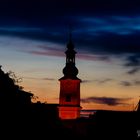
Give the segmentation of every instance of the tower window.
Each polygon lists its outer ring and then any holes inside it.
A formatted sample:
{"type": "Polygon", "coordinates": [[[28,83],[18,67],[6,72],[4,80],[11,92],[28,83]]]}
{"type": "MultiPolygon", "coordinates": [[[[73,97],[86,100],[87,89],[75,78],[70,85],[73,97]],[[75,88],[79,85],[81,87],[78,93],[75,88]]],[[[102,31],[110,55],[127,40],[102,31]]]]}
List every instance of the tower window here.
{"type": "Polygon", "coordinates": [[[71,102],[71,97],[72,96],[68,95],[66,97],[66,102],[71,102]]]}

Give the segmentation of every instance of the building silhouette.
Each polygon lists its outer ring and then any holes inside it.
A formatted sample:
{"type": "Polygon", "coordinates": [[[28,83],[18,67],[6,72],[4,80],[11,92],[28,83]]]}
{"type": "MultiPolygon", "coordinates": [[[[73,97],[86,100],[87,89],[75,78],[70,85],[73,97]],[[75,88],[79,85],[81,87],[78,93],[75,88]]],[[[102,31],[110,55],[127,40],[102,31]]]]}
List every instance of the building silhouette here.
{"type": "Polygon", "coordinates": [[[59,79],[60,83],[60,88],[59,105],[59,115],[60,119],[76,119],[80,117],[80,112],[81,108],[80,103],[80,86],[81,80],[77,77],[78,73],[78,70],[75,65],[75,56],[77,52],[74,49],[74,45],[72,41],[71,35],[70,33],[69,40],[69,41],[67,45],[67,49],[65,53],[66,55],[66,64],[63,70],[64,77],[63,75],[63,77],[59,79]]]}

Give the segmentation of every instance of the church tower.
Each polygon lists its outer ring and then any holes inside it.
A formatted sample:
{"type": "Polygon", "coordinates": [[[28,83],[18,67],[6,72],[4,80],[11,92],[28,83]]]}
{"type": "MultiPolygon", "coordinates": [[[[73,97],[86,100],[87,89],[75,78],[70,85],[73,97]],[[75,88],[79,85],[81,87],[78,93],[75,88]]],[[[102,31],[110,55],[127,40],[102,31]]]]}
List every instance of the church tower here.
{"type": "Polygon", "coordinates": [[[78,70],[75,65],[75,59],[76,51],[74,49],[74,45],[72,41],[71,35],[70,35],[68,44],[67,45],[67,49],[65,53],[66,55],[66,64],[63,70],[64,77],[63,75],[63,77],[59,79],[60,83],[60,88],[59,105],[59,117],[62,119],[76,119],[80,117],[80,109],[81,111],[80,102],[80,83],[81,81],[78,77],[77,79],[78,70]]]}

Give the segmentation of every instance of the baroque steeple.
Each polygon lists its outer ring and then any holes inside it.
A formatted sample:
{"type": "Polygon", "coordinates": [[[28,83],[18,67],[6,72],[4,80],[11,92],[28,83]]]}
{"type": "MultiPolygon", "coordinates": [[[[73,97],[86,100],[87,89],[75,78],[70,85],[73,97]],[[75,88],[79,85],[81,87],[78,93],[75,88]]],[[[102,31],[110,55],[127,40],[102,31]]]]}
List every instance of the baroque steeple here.
{"type": "Polygon", "coordinates": [[[74,50],[74,45],[72,41],[72,36],[70,33],[69,38],[69,40],[67,46],[67,50],[65,51],[66,57],[66,65],[63,70],[64,77],[61,78],[66,79],[68,78],[71,79],[79,79],[77,78],[78,70],[75,65],[75,56],[77,52],[74,50]]]}
{"type": "Polygon", "coordinates": [[[66,63],[64,69],[63,67],[63,72],[64,76],[63,77],[59,79],[60,83],[60,87],[59,104],[59,117],[62,119],[76,119],[80,117],[80,112],[81,108],[80,103],[80,87],[81,79],[77,78],[78,70],[75,65],[75,59],[76,51],[74,49],[74,44],[73,44],[71,35],[70,33],[69,40],[67,46],[67,48],[65,52],[66,56],[66,63]]]}

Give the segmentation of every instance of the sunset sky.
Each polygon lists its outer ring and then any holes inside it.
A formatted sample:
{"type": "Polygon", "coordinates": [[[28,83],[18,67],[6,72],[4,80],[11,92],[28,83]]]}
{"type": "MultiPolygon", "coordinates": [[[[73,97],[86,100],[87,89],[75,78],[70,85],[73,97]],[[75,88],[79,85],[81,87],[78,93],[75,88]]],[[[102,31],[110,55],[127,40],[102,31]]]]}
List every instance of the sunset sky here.
{"type": "Polygon", "coordinates": [[[131,1],[133,0],[105,0],[107,1],[99,0],[26,0],[0,0],[0,64],[5,72],[12,71],[17,75],[15,76],[22,78],[22,82],[18,84],[23,86],[25,91],[30,91],[36,96],[38,96],[39,101],[51,103],[58,103],[59,93],[59,83],[58,79],[63,76],[62,70],[65,65],[65,55],[66,45],[68,41],[69,27],[72,27],[72,36],[74,45],[77,52],[76,59],[76,65],[79,70],[78,77],[82,80],[81,87],[81,106],[85,109],[102,109],[125,110],[132,110],[137,104],[140,94],[140,4],[139,0],[131,1]]]}

